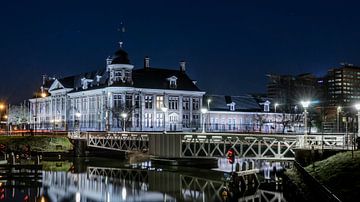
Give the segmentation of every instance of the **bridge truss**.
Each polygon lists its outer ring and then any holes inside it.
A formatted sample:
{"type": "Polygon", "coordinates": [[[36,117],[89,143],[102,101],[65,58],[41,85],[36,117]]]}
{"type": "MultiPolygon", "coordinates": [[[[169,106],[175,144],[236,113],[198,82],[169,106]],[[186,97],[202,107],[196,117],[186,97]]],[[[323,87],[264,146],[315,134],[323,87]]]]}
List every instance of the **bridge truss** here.
{"type": "MultiPolygon", "coordinates": [[[[226,156],[228,149],[233,148],[239,158],[267,159],[293,160],[295,156],[295,149],[302,148],[300,145],[301,140],[304,140],[302,135],[255,134],[241,134],[219,133],[195,133],[191,134],[183,133],[168,133],[164,134],[158,133],[133,133],[128,132],[124,133],[86,133],[87,146],[100,148],[127,152],[138,151],[149,151],[150,154],[161,157],[180,158],[186,157],[195,158],[222,157],[226,156]]],[[[343,134],[335,135],[307,135],[306,142],[307,148],[338,149],[347,149],[351,141],[343,134]]]]}

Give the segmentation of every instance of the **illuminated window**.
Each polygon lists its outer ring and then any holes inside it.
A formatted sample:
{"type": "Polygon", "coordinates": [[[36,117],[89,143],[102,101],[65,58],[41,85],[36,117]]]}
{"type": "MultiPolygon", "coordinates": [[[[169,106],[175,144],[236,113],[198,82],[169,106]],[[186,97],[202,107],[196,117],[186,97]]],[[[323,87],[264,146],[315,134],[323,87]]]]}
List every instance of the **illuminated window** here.
{"type": "Polygon", "coordinates": [[[156,107],[157,109],[161,109],[161,107],[164,107],[164,96],[156,96],[156,107]]]}

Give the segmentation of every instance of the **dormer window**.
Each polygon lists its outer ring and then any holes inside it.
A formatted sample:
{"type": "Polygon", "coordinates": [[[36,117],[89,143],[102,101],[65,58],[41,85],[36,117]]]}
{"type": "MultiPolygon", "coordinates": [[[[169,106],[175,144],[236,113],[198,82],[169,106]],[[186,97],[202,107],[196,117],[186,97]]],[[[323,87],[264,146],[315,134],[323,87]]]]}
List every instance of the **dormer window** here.
{"type": "Polygon", "coordinates": [[[98,75],[96,75],[96,82],[99,83],[102,76],[98,75]]]}
{"type": "Polygon", "coordinates": [[[230,112],[231,111],[235,111],[235,105],[237,105],[233,102],[230,103],[226,105],[230,106],[229,107],[230,112]]]}
{"type": "Polygon", "coordinates": [[[269,112],[270,110],[270,102],[267,100],[264,104],[264,112],[269,112]]]}
{"type": "Polygon", "coordinates": [[[83,78],[81,80],[82,89],[88,89],[88,84],[92,82],[94,80],[83,78]]]}
{"type": "Polygon", "coordinates": [[[119,70],[115,71],[114,72],[114,81],[117,82],[122,80],[122,70],[119,71],[119,70]]]}
{"type": "Polygon", "coordinates": [[[176,88],[177,86],[177,77],[175,76],[173,76],[167,79],[169,82],[169,87],[172,88],[176,88]]]}

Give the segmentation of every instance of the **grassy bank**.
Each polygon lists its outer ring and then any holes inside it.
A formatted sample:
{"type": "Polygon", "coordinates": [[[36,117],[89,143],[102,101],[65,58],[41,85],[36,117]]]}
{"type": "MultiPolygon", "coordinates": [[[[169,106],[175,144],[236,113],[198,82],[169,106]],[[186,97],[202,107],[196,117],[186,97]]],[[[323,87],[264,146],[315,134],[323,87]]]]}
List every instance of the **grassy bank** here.
{"type": "Polygon", "coordinates": [[[355,151],[353,158],[351,152],[347,152],[339,153],[324,160],[316,162],[314,165],[310,165],[305,168],[309,173],[317,179],[339,197],[342,201],[353,201],[360,198],[360,151],[355,151]]]}
{"type": "Polygon", "coordinates": [[[41,136],[0,136],[0,144],[1,144],[5,145],[7,150],[16,151],[21,151],[27,146],[25,145],[30,145],[31,151],[44,152],[66,152],[72,149],[72,145],[68,138],[67,137],[41,136]]]}

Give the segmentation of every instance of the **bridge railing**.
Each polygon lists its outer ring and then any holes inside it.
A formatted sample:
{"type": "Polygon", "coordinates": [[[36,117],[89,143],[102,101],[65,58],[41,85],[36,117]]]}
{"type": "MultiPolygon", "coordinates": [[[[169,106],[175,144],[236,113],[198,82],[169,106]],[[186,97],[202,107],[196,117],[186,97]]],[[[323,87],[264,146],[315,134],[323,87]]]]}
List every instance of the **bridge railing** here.
{"type": "Polygon", "coordinates": [[[138,132],[111,132],[107,133],[91,132],[86,133],[82,133],[80,137],[87,139],[88,146],[107,149],[129,152],[134,151],[148,151],[152,155],[171,158],[178,157],[224,157],[229,148],[234,148],[239,157],[260,158],[271,158],[282,159],[289,158],[293,159],[295,155],[294,149],[299,148],[307,148],[337,149],[345,149],[349,148],[349,144],[354,141],[349,141],[347,134],[315,134],[307,135],[305,139],[304,134],[289,134],[285,135],[281,134],[258,134],[218,133],[160,133],[138,132]],[[306,140],[306,144],[302,141],[306,140]]]}

